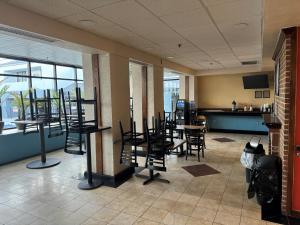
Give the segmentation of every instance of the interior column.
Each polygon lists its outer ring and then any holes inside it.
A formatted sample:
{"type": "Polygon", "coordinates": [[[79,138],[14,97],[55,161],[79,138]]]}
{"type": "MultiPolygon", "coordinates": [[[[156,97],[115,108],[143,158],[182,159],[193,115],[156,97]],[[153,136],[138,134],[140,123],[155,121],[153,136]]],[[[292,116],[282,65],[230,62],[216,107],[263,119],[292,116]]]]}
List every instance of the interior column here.
{"type": "Polygon", "coordinates": [[[102,122],[103,126],[112,126],[112,129],[103,132],[102,137],[103,159],[103,174],[105,175],[114,176],[128,167],[120,164],[121,137],[120,133],[119,122],[121,120],[124,130],[128,130],[130,122],[130,100],[129,77],[129,58],[113,54],[104,54],[100,56],[100,78],[101,100],[101,104],[102,122]]]}
{"type": "Polygon", "coordinates": [[[195,103],[196,108],[198,105],[198,81],[197,76],[191,76],[187,77],[189,78],[189,101],[194,101],[195,103]]]}
{"type": "Polygon", "coordinates": [[[155,65],[148,66],[147,83],[147,93],[148,99],[147,103],[148,109],[148,122],[150,125],[152,121],[152,117],[155,116],[157,117],[159,112],[162,114],[164,110],[164,100],[163,95],[164,97],[163,86],[163,67],[155,65]]]}
{"type": "Polygon", "coordinates": [[[137,132],[142,132],[143,130],[143,81],[142,66],[139,64],[134,63],[130,63],[130,70],[132,82],[132,84],[130,88],[132,89],[133,105],[133,119],[136,123],[136,128],[137,132]]]}
{"type": "Polygon", "coordinates": [[[189,100],[189,76],[185,75],[180,75],[179,82],[180,80],[179,91],[179,97],[180,99],[184,99],[189,100]]]}

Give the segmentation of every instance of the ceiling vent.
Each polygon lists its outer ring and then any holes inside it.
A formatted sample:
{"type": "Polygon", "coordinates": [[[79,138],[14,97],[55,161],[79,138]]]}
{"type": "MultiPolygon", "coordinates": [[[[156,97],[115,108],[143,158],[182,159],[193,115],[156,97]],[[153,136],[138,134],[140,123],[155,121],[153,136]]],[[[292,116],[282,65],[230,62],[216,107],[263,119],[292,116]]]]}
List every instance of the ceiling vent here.
{"type": "Polygon", "coordinates": [[[242,61],[241,63],[243,66],[246,65],[244,66],[249,65],[257,65],[258,63],[258,61],[254,60],[250,61],[242,61]]]}
{"type": "Polygon", "coordinates": [[[56,39],[47,37],[47,36],[42,35],[26,31],[20,29],[14,28],[8,26],[2,25],[0,23],[0,31],[7,33],[11,34],[9,35],[14,35],[20,37],[29,39],[42,42],[53,43],[57,41],[56,39]]]}

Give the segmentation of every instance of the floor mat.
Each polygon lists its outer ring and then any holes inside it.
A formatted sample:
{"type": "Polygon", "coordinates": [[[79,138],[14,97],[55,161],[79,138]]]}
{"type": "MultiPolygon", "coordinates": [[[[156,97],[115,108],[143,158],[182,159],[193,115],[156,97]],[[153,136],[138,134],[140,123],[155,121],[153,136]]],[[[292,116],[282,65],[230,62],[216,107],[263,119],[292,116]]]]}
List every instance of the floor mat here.
{"type": "Polygon", "coordinates": [[[198,165],[187,166],[181,167],[184,169],[195,177],[216,174],[220,173],[220,172],[209,166],[205,164],[202,164],[198,165]]]}
{"type": "Polygon", "coordinates": [[[220,142],[233,142],[235,141],[229,138],[223,137],[221,138],[213,138],[213,140],[220,142]]]}

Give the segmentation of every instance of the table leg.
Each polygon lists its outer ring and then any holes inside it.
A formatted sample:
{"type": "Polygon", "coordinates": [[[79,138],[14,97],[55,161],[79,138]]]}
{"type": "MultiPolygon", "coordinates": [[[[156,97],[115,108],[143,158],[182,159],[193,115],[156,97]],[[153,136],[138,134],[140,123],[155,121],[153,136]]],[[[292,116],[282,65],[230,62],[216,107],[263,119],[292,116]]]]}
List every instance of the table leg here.
{"type": "Polygon", "coordinates": [[[53,158],[49,158],[47,161],[46,155],[45,138],[44,129],[44,125],[43,123],[39,123],[39,130],[41,153],[41,160],[37,160],[33,161],[26,165],[27,168],[32,169],[40,169],[52,167],[57,165],[60,164],[61,161],[57,159],[53,158]]]}
{"type": "Polygon", "coordinates": [[[85,180],[81,181],[78,185],[78,188],[82,190],[89,190],[94,189],[100,187],[103,183],[101,180],[101,179],[93,177],[92,170],[91,152],[90,139],[90,133],[87,133],[86,136],[86,145],[87,163],[87,180],[85,180]]]}
{"type": "MultiPolygon", "coordinates": [[[[185,156],[185,152],[183,148],[184,148],[184,145],[181,145],[180,148],[180,155],[179,153],[178,157],[182,157],[185,156]]],[[[178,131],[180,132],[180,139],[183,139],[183,135],[184,131],[182,130],[178,131]]]]}
{"type": "Polygon", "coordinates": [[[43,123],[40,123],[39,126],[39,134],[40,138],[41,150],[41,162],[44,163],[46,162],[46,155],[45,144],[45,140],[44,127],[43,123]]]}

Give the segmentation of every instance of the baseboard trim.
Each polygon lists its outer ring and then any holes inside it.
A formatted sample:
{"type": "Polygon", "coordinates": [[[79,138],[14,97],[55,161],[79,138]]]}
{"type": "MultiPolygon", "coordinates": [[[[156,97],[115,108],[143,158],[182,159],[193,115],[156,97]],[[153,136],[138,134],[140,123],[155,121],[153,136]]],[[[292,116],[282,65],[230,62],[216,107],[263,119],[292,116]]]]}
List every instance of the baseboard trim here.
{"type": "Polygon", "coordinates": [[[247,134],[253,134],[262,135],[266,135],[269,133],[266,131],[254,131],[240,130],[236,130],[222,129],[218,129],[210,128],[209,131],[215,132],[228,133],[232,133],[247,134]]]}
{"type": "MultiPolygon", "coordinates": [[[[93,177],[94,176],[102,180],[104,184],[102,185],[115,188],[119,186],[125,182],[132,177],[132,176],[134,172],[134,168],[133,167],[129,167],[114,176],[105,175],[101,175],[96,173],[93,173],[93,177]]],[[[85,175],[86,177],[86,172],[85,175]]]]}

